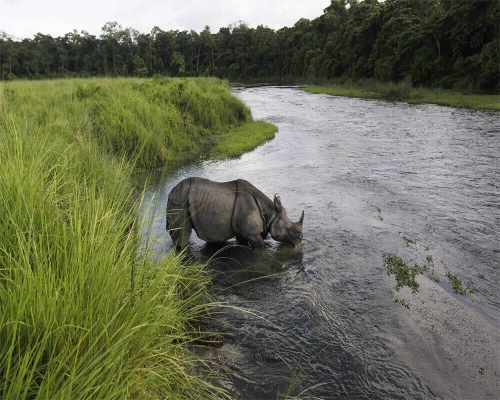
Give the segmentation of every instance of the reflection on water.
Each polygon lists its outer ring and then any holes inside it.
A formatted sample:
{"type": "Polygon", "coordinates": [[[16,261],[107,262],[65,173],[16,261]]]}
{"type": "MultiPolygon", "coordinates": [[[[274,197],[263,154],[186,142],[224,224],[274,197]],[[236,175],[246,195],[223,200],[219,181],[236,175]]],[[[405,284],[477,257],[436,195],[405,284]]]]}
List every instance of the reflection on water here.
{"type": "Polygon", "coordinates": [[[499,283],[500,169],[500,114],[425,105],[419,106],[307,94],[290,88],[263,87],[234,89],[236,94],[251,107],[254,116],[275,123],[280,129],[275,139],[236,160],[206,161],[183,166],[165,176],[152,175],[147,194],[151,207],[144,213],[153,220],[153,232],[159,239],[155,246],[159,255],[166,254],[172,244],[165,231],[165,209],[170,188],[189,175],[224,181],[245,178],[270,197],[279,193],[291,219],[297,220],[305,209],[303,249],[298,250],[268,238],[265,250],[253,251],[230,243],[227,249],[207,244],[192,235],[189,253],[194,260],[214,260],[211,265],[216,274],[213,290],[215,301],[227,302],[211,329],[228,333],[223,346],[210,354],[228,374],[227,383],[235,398],[276,399],[278,395],[327,398],[495,398],[500,391],[500,306],[499,283]],[[434,273],[442,278],[438,283],[421,275],[419,294],[393,293],[394,282],[384,269],[381,256],[383,252],[397,254],[412,262],[425,263],[427,255],[432,255],[434,273]],[[477,292],[466,297],[455,294],[444,277],[447,270],[473,285],[477,292]],[[396,296],[405,297],[410,303],[409,310],[394,302],[396,296]],[[414,238],[416,245],[407,246],[402,237],[414,238]]]}

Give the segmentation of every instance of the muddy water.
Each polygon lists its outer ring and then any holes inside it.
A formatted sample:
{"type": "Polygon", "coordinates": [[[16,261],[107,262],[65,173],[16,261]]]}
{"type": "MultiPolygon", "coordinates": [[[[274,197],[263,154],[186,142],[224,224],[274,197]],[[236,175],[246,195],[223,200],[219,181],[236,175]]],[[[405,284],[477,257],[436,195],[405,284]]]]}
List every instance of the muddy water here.
{"type": "Polygon", "coordinates": [[[199,161],[165,175],[152,176],[147,198],[153,200],[148,214],[154,219],[153,232],[161,239],[156,246],[160,255],[170,251],[171,242],[165,232],[164,211],[169,190],[180,180],[189,176],[200,176],[222,181],[243,178],[249,180],[270,197],[278,192],[291,218],[296,220],[305,209],[304,247],[300,251],[268,239],[265,251],[232,248],[216,255],[219,248],[203,244],[193,233],[189,250],[195,259],[204,260],[216,254],[212,267],[217,274],[213,290],[215,299],[228,303],[210,328],[228,333],[223,346],[207,354],[227,375],[225,383],[235,398],[262,399],[291,395],[306,398],[499,398],[500,388],[500,114],[428,105],[419,106],[308,94],[291,88],[235,88],[233,92],[251,108],[255,118],[268,120],[280,128],[275,139],[238,159],[225,161],[199,161]],[[419,275],[420,289],[415,295],[407,289],[394,292],[395,278],[387,275],[381,254],[393,253],[411,263],[425,264],[437,279],[419,275]],[[455,294],[445,275],[449,271],[477,291],[466,296],[455,294]]]}

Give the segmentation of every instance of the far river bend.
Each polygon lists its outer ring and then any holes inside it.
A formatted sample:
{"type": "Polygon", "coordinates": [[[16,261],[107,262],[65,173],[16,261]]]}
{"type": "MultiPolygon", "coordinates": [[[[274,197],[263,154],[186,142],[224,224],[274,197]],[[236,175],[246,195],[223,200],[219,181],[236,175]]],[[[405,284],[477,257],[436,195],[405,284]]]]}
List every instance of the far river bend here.
{"type": "MultiPolygon", "coordinates": [[[[169,252],[171,243],[165,230],[165,209],[169,190],[184,177],[200,176],[219,181],[246,178],[270,197],[279,193],[291,219],[297,220],[305,209],[303,250],[299,251],[269,239],[264,253],[233,249],[223,252],[211,266],[218,274],[213,286],[214,298],[237,308],[224,308],[210,329],[229,333],[220,349],[209,350],[207,355],[227,374],[226,384],[235,399],[276,399],[285,395],[315,398],[417,399],[421,398],[494,399],[500,394],[500,114],[427,105],[415,105],[310,94],[286,87],[233,88],[234,93],[251,108],[254,118],[267,120],[280,127],[275,139],[236,160],[203,161],[151,178],[146,200],[153,199],[149,214],[154,218],[153,231],[161,240],[156,246],[159,255],[169,252]],[[413,295],[407,288],[395,293],[395,277],[387,275],[381,254],[396,254],[411,264],[426,264],[440,282],[419,275],[420,291],[413,295]],[[477,291],[466,296],[455,294],[445,275],[449,271],[477,291]],[[408,309],[397,299],[410,304],[408,309]]],[[[190,249],[193,258],[203,261],[217,251],[192,235],[190,249]]]]}

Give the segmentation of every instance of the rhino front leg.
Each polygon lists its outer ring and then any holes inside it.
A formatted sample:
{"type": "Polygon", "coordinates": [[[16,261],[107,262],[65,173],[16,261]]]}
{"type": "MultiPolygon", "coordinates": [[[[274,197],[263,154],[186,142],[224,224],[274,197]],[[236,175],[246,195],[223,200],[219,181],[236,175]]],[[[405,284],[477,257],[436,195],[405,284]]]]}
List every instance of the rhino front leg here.
{"type": "Polygon", "coordinates": [[[255,235],[250,235],[246,238],[250,244],[251,247],[254,248],[260,248],[265,247],[265,243],[263,239],[261,234],[260,233],[255,235]]]}

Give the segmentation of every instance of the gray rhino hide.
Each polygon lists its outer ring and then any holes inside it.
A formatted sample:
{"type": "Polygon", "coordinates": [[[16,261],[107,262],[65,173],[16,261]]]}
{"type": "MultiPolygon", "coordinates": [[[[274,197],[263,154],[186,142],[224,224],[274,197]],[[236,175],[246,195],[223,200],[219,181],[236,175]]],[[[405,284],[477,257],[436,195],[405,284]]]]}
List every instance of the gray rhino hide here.
{"type": "Polygon", "coordinates": [[[167,229],[178,247],[184,247],[187,243],[193,227],[199,238],[205,241],[218,243],[226,241],[231,238],[248,239],[253,246],[263,246],[263,240],[268,234],[270,225],[277,216],[277,212],[274,203],[263,193],[247,181],[240,179],[228,182],[220,183],[201,178],[187,178],[176,185],[169,195],[167,210],[167,229]]]}

